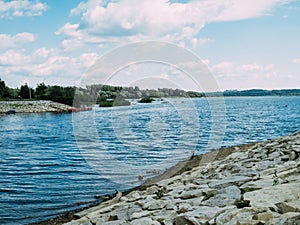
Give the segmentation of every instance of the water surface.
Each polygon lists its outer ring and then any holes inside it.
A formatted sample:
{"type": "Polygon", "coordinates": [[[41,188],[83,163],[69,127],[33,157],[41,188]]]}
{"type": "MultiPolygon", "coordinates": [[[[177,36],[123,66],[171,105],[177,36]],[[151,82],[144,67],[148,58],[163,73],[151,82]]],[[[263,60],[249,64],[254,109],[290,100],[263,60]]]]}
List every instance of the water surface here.
{"type": "Polygon", "coordinates": [[[146,170],[158,169],[162,171],[182,159],[190,156],[193,149],[199,154],[205,152],[212,146],[230,146],[269,139],[293,133],[300,130],[300,97],[237,97],[233,98],[225,98],[225,112],[222,108],[215,107],[213,113],[211,109],[215,102],[218,107],[220,99],[216,98],[204,99],[168,99],[170,103],[138,104],[128,107],[120,107],[113,109],[96,108],[91,112],[78,113],[74,118],[71,114],[18,114],[0,117],[0,224],[26,224],[47,219],[67,210],[71,210],[95,200],[94,196],[126,189],[139,184],[137,177],[140,172],[147,176],[146,170]],[[75,131],[72,130],[75,122],[75,131]]]}

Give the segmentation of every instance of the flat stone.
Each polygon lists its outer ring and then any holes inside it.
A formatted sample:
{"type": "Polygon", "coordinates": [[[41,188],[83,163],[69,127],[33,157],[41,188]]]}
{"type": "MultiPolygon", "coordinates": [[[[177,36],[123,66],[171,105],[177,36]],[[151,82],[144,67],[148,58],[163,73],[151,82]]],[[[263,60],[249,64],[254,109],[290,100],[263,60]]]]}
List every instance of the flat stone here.
{"type": "Polygon", "coordinates": [[[97,225],[130,225],[128,222],[120,220],[116,220],[118,221],[112,221],[102,222],[100,221],[95,224],[97,225]]]}
{"type": "Polygon", "coordinates": [[[168,202],[161,200],[151,200],[147,202],[142,206],[143,209],[150,210],[156,210],[164,208],[167,204],[168,202]]]}
{"type": "Polygon", "coordinates": [[[253,220],[268,221],[272,218],[278,215],[272,212],[263,212],[261,213],[255,214],[252,218],[253,220]]]}
{"type": "Polygon", "coordinates": [[[300,184],[298,183],[290,183],[286,184],[282,184],[264,188],[256,191],[244,193],[244,199],[250,201],[250,205],[253,207],[258,208],[262,208],[269,207],[276,208],[275,204],[277,203],[289,201],[297,199],[299,199],[299,190],[300,184]]]}
{"type": "Polygon", "coordinates": [[[225,210],[227,209],[225,208],[214,207],[204,206],[200,206],[193,209],[193,210],[188,212],[183,215],[185,215],[189,217],[193,217],[197,219],[205,219],[210,220],[210,219],[215,217],[225,210]]]}
{"type": "Polygon", "coordinates": [[[196,190],[184,191],[181,195],[177,196],[182,199],[190,199],[200,197],[202,196],[202,192],[204,192],[200,189],[196,190]]]}
{"type": "Polygon", "coordinates": [[[270,220],[269,224],[282,225],[299,225],[300,223],[300,213],[290,212],[280,215],[280,217],[274,218],[270,220]]]}
{"type": "Polygon", "coordinates": [[[146,217],[152,214],[151,212],[147,211],[142,211],[140,212],[132,213],[130,217],[131,220],[137,219],[142,217],[146,217]]]}
{"type": "Polygon", "coordinates": [[[64,224],[65,225],[92,225],[91,221],[89,221],[91,220],[85,217],[84,217],[82,218],[81,218],[77,220],[72,221],[64,224]]]}
{"type": "Polygon", "coordinates": [[[247,182],[252,180],[253,179],[245,176],[234,176],[234,177],[223,180],[215,181],[208,184],[210,188],[218,189],[225,188],[229,186],[236,185],[234,186],[239,186],[247,182]]]}
{"type": "Polygon", "coordinates": [[[275,204],[277,208],[279,213],[284,214],[282,213],[293,212],[300,212],[300,200],[298,200],[300,199],[288,202],[283,202],[277,203],[275,204]]]}
{"type": "Polygon", "coordinates": [[[160,225],[160,223],[156,221],[154,221],[150,218],[141,218],[131,221],[131,223],[129,224],[134,225],[160,225]]]}

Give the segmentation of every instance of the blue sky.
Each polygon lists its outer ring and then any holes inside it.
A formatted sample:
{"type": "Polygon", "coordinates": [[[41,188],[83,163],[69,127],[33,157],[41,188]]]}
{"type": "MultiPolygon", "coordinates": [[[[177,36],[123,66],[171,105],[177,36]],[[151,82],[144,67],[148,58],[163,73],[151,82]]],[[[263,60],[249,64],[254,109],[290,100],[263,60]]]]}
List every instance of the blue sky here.
{"type": "MultiPolygon", "coordinates": [[[[130,43],[153,40],[171,43],[182,47],[194,53],[206,64],[221,90],[258,88],[269,89],[300,88],[300,1],[294,0],[203,0],[189,1],[147,0],[143,1],[137,0],[84,0],[62,0],[58,1],[48,0],[0,0],[0,78],[13,88],[26,82],[33,87],[38,83],[66,85],[80,85],[81,79],[95,62],[112,50],[130,43]]],[[[186,89],[193,89],[191,81],[184,81],[184,76],[177,80],[174,69],[165,65],[142,64],[138,63],[128,67],[120,72],[114,83],[127,85],[123,74],[135,76],[136,83],[143,86],[139,80],[141,74],[151,78],[171,79],[179,87],[186,89]]]]}

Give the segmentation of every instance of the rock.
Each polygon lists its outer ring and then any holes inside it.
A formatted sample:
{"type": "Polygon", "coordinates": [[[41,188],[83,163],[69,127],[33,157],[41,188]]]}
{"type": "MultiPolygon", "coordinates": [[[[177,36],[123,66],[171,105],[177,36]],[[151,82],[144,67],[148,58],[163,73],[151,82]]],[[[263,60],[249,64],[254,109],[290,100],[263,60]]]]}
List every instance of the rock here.
{"type": "Polygon", "coordinates": [[[251,178],[244,176],[236,176],[223,180],[215,181],[208,184],[210,188],[219,189],[234,185],[237,186],[239,186],[249,181],[251,181],[251,178]]]}
{"type": "Polygon", "coordinates": [[[200,189],[196,190],[192,190],[183,192],[182,194],[178,196],[179,198],[184,199],[190,199],[198,197],[201,197],[202,196],[202,192],[204,192],[200,189]]]}
{"type": "Polygon", "coordinates": [[[150,218],[141,218],[131,221],[131,223],[129,224],[134,225],[160,225],[160,223],[156,221],[154,221],[150,218]]]}
{"type": "Polygon", "coordinates": [[[226,210],[226,207],[222,208],[216,207],[202,206],[198,206],[200,207],[196,207],[192,210],[184,214],[185,215],[189,217],[193,217],[199,219],[205,219],[209,220],[215,217],[221,213],[226,210]]]}
{"type": "Polygon", "coordinates": [[[111,221],[105,222],[99,221],[95,224],[98,225],[130,225],[128,222],[120,220],[116,220],[118,221],[111,221]]]}
{"type": "Polygon", "coordinates": [[[138,200],[142,198],[140,193],[138,192],[140,191],[134,191],[132,192],[131,192],[127,195],[126,196],[129,202],[132,202],[138,200]]]}
{"type": "Polygon", "coordinates": [[[274,218],[270,220],[269,224],[282,225],[299,225],[300,223],[300,213],[290,212],[288,213],[282,214],[280,217],[274,218]]]}
{"type": "Polygon", "coordinates": [[[289,212],[300,212],[300,200],[298,200],[300,199],[288,202],[283,202],[277,203],[275,204],[277,208],[277,211],[282,214],[289,212]]]}
{"type": "Polygon", "coordinates": [[[256,214],[251,218],[254,220],[264,221],[268,221],[272,218],[276,216],[275,213],[271,212],[264,212],[256,214]]]}
{"type": "Polygon", "coordinates": [[[147,187],[146,192],[148,195],[152,195],[156,193],[159,189],[157,186],[152,186],[148,188],[147,187]]]}
{"type": "Polygon", "coordinates": [[[199,223],[194,219],[196,218],[190,218],[186,216],[180,216],[176,217],[173,221],[173,225],[199,225],[199,223]]]}
{"type": "Polygon", "coordinates": [[[289,155],[289,160],[296,160],[299,156],[297,152],[295,151],[291,151],[289,155]]]}
{"type": "Polygon", "coordinates": [[[77,220],[72,221],[64,224],[65,225],[92,225],[91,221],[87,217],[83,217],[77,220]]]}
{"type": "Polygon", "coordinates": [[[294,183],[288,184],[290,183],[286,184],[282,184],[264,188],[263,189],[251,192],[248,192],[244,194],[244,198],[245,200],[249,200],[252,207],[259,208],[264,208],[269,207],[276,208],[275,204],[277,203],[299,199],[299,188],[300,184],[298,183],[294,183]]]}
{"type": "MultiPolygon", "coordinates": [[[[139,190],[133,191],[108,205],[104,203],[88,212],[83,213],[80,219],[72,221],[70,225],[84,224],[119,225],[145,225],[193,225],[197,224],[226,225],[268,225],[299,224],[300,214],[300,194],[299,190],[300,184],[300,162],[296,155],[300,145],[300,133],[277,140],[270,140],[266,142],[256,144],[248,150],[241,147],[243,152],[237,152],[219,161],[215,161],[193,168],[192,170],[160,182],[147,188],[143,191],[139,190]],[[156,192],[164,189],[164,194],[158,197],[156,192]],[[290,155],[292,151],[296,151],[294,155],[290,155]],[[247,158],[249,154],[252,158],[247,158]]],[[[240,151],[236,147],[234,151],[240,151]]]]}
{"type": "Polygon", "coordinates": [[[183,203],[178,206],[178,209],[177,213],[179,214],[187,212],[191,209],[191,205],[186,203],[183,203]]]}
{"type": "Polygon", "coordinates": [[[164,208],[167,204],[167,202],[163,200],[156,200],[152,199],[154,200],[150,200],[145,203],[142,207],[144,210],[156,210],[164,208]]]}
{"type": "Polygon", "coordinates": [[[228,208],[228,210],[226,210],[218,215],[215,219],[216,224],[226,224],[233,219],[234,216],[236,216],[236,214],[240,211],[235,207],[231,208],[228,208]]]}
{"type": "Polygon", "coordinates": [[[254,220],[253,221],[253,216],[260,212],[257,209],[253,208],[242,208],[244,209],[234,210],[232,215],[229,212],[229,217],[227,218],[226,219],[226,223],[224,224],[232,225],[230,224],[251,225],[255,225],[260,221],[254,220]],[[229,221],[230,216],[231,218],[229,221]]]}
{"type": "Polygon", "coordinates": [[[151,212],[147,211],[142,211],[140,212],[136,212],[131,214],[130,219],[132,220],[137,219],[142,217],[146,217],[152,214],[151,212]]]}

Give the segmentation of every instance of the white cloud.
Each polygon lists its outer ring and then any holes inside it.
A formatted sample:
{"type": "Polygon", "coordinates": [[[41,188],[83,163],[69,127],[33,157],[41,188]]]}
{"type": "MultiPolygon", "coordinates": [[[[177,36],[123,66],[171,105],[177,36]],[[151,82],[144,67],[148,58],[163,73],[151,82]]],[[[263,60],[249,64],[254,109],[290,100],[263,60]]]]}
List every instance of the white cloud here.
{"type": "Polygon", "coordinates": [[[299,64],[300,64],[300,58],[296,58],[292,60],[292,63],[299,64]]]}
{"type": "Polygon", "coordinates": [[[92,66],[99,57],[97,53],[84,53],[77,56],[69,56],[60,50],[56,49],[40,48],[28,54],[20,50],[9,50],[1,54],[0,55],[0,74],[2,75],[2,79],[15,86],[20,85],[20,81],[28,78],[31,85],[34,85],[43,81],[49,84],[71,85],[75,85],[78,80],[84,75],[88,68],[92,66]],[[9,79],[15,79],[13,81],[9,79]],[[47,82],[48,80],[52,83],[47,82]]]}
{"type": "Polygon", "coordinates": [[[21,44],[32,42],[36,40],[36,38],[32,33],[24,32],[23,33],[19,33],[15,35],[1,34],[0,35],[0,49],[6,49],[18,46],[19,45],[23,45],[21,44]]]}
{"type": "Polygon", "coordinates": [[[8,1],[0,0],[0,19],[7,18],[17,17],[28,16],[41,16],[43,12],[47,10],[47,5],[38,1],[22,0],[23,1],[18,0],[14,0],[8,1]]]}
{"type": "Polygon", "coordinates": [[[0,55],[0,66],[19,66],[24,65],[30,62],[31,60],[29,56],[26,56],[19,52],[12,50],[10,50],[0,55]]]}
{"type": "MultiPolygon", "coordinates": [[[[166,41],[175,42],[183,46],[187,44],[195,47],[204,44],[212,40],[205,38],[199,38],[199,32],[207,23],[225,21],[232,21],[260,17],[258,16],[266,15],[277,5],[289,2],[286,0],[255,0],[251,1],[231,0],[223,1],[225,0],[201,0],[193,0],[185,3],[171,2],[167,0],[154,0],[150,1],[130,0],[109,1],[95,0],[89,0],[86,2],[82,2],[75,8],[71,10],[70,15],[81,15],[81,24],[72,24],[68,23],[56,33],[58,34],[65,35],[69,44],[73,39],[77,42],[96,43],[100,44],[117,37],[118,45],[130,41],[139,41],[159,38],[162,41],[166,41]]],[[[65,41],[65,47],[71,47],[67,46],[65,41]]]]}
{"type": "Polygon", "coordinates": [[[290,2],[287,0],[254,0],[250,1],[234,0],[230,0],[228,1],[223,1],[224,5],[219,4],[221,2],[219,1],[215,1],[217,6],[218,5],[220,6],[220,13],[212,20],[217,22],[224,21],[232,21],[248,19],[259,17],[265,15],[267,15],[271,9],[275,6],[279,4],[284,4],[290,2]]]}
{"type": "Polygon", "coordinates": [[[267,77],[269,76],[276,75],[273,70],[275,65],[271,64],[265,65],[260,65],[256,63],[248,64],[242,64],[242,65],[231,62],[229,62],[225,61],[217,64],[210,67],[212,71],[216,76],[225,77],[237,77],[250,75],[253,76],[259,76],[263,75],[267,77]]]}
{"type": "Polygon", "coordinates": [[[212,73],[215,77],[218,82],[221,89],[243,89],[260,88],[267,89],[285,88],[285,87],[289,88],[295,86],[295,77],[291,76],[286,76],[279,74],[274,65],[272,64],[263,65],[255,63],[245,64],[240,64],[232,62],[225,61],[214,65],[210,65],[209,67],[212,73]]]}

